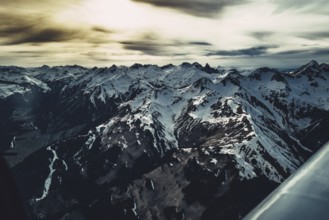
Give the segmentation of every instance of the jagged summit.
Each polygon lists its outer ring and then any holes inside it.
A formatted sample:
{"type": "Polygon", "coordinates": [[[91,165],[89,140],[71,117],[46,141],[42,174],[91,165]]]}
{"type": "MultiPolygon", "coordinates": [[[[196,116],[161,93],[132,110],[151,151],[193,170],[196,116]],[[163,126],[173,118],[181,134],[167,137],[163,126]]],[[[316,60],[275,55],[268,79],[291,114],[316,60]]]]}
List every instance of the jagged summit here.
{"type": "Polygon", "coordinates": [[[315,68],[319,67],[319,65],[317,61],[313,60],[311,60],[307,65],[306,63],[306,67],[309,68],[310,67],[311,68],[315,68]]]}
{"type": "Polygon", "coordinates": [[[308,76],[312,76],[312,75],[321,73],[322,71],[320,67],[320,66],[317,61],[313,60],[294,71],[292,75],[297,76],[305,75],[308,76]]]}
{"type": "Polygon", "coordinates": [[[173,68],[175,66],[172,64],[167,64],[163,66],[160,68],[163,69],[173,68]]]}

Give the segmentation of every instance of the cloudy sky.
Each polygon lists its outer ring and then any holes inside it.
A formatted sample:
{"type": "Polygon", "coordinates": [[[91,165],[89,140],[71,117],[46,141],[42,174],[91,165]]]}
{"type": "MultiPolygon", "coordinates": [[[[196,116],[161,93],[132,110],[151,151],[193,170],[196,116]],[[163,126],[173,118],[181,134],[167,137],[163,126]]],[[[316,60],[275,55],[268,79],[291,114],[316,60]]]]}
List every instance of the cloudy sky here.
{"type": "Polygon", "coordinates": [[[329,63],[329,0],[165,0],[31,0],[0,0],[0,65],[38,66],[43,64],[52,65],[78,64],[86,66],[108,66],[114,64],[130,65],[134,63],[145,63],[160,64],[190,62],[210,63],[212,65],[251,67],[262,66],[292,67],[300,65],[312,59],[329,63]]]}

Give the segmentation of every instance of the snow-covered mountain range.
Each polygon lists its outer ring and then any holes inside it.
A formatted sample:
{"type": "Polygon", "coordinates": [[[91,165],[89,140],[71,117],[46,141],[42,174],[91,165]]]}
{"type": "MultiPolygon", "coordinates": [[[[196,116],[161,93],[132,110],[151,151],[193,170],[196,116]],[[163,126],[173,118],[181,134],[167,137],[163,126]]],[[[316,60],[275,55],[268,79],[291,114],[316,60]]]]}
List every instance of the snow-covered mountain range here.
{"type": "Polygon", "coordinates": [[[329,65],[313,61],[292,72],[283,72],[265,67],[250,71],[243,71],[185,63],[178,66],[170,65],[162,66],[136,64],[130,67],[90,68],[75,66],[42,67],[36,68],[0,67],[0,150],[17,154],[7,159],[14,172],[31,219],[233,219],[239,219],[296,169],[329,139],[329,65]]]}

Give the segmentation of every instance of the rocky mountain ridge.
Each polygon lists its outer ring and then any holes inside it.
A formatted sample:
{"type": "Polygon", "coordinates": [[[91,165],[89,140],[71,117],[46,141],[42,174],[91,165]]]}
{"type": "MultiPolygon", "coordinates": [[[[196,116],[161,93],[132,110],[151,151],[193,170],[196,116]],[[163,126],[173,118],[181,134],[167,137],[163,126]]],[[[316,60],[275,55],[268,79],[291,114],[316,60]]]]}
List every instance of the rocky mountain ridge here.
{"type": "Polygon", "coordinates": [[[329,139],[326,133],[329,127],[329,65],[312,61],[296,70],[288,73],[269,68],[260,68],[247,73],[234,69],[215,68],[205,65],[184,63],[178,66],[168,65],[162,67],[136,64],[130,67],[88,68],[77,66],[42,67],[36,68],[0,67],[0,128],[2,138],[0,149],[18,155],[7,159],[16,176],[31,219],[216,219],[239,219],[288,176],[329,139]]]}

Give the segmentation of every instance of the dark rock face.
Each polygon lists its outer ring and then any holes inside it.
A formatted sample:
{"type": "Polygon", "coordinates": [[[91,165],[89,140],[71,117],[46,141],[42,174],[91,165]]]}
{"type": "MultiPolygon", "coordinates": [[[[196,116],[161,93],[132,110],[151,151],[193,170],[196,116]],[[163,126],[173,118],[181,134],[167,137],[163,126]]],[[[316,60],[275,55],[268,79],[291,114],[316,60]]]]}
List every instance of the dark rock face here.
{"type": "Polygon", "coordinates": [[[164,67],[137,64],[130,67],[93,68],[89,69],[77,66],[28,68],[0,67],[0,150],[18,155],[6,158],[17,180],[29,219],[217,219],[240,219],[329,139],[326,133],[329,128],[329,72],[326,64],[319,65],[313,61],[290,74],[267,68],[258,69],[248,75],[241,75],[238,70],[224,70],[218,73],[208,65],[204,67],[197,63],[185,63],[179,66],[168,65],[164,67]]]}

